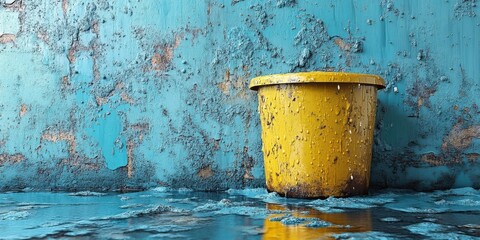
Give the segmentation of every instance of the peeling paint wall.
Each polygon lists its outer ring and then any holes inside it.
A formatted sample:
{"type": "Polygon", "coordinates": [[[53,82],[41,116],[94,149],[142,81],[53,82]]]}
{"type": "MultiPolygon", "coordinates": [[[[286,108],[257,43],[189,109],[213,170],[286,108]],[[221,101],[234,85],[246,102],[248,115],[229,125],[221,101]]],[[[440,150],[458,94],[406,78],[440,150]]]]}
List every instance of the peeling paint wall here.
{"type": "Polygon", "coordinates": [[[383,75],[389,86],[380,92],[371,184],[382,187],[405,187],[421,190],[468,186],[480,187],[480,141],[479,92],[480,20],[475,0],[422,1],[356,0],[329,1],[293,0],[250,1],[246,0],[211,1],[125,0],[112,2],[104,0],[72,1],[0,0],[0,189],[137,189],[161,185],[209,190],[263,185],[264,178],[256,94],[246,88],[251,77],[266,74],[317,70],[371,73],[383,75]]]}

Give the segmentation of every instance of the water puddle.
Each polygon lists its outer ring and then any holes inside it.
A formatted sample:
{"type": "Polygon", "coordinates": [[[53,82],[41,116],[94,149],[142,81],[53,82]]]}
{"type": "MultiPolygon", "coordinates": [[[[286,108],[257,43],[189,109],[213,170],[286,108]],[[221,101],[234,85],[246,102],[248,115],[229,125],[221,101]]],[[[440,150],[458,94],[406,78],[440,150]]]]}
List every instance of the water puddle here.
{"type": "Polygon", "coordinates": [[[287,199],[261,189],[233,189],[223,192],[198,192],[187,189],[171,189],[161,187],[142,192],[123,193],[102,193],[86,191],[73,193],[51,192],[9,192],[0,194],[0,229],[2,239],[43,239],[62,238],[89,239],[93,238],[110,239],[143,239],[147,238],[176,239],[316,239],[397,239],[412,238],[435,239],[480,239],[480,191],[470,188],[464,188],[424,193],[396,190],[383,190],[364,197],[342,198],[331,198],[319,200],[287,199]]]}

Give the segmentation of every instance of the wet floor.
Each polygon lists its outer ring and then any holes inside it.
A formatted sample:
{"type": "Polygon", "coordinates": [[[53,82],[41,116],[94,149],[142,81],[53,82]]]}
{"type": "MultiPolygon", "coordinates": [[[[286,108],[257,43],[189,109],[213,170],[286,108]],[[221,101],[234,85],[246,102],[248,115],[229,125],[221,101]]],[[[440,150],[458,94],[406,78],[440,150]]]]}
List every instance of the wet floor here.
{"type": "Polygon", "coordinates": [[[470,188],[465,188],[423,193],[395,190],[384,190],[375,192],[368,196],[343,199],[332,198],[321,200],[286,199],[262,189],[231,190],[215,193],[197,192],[186,189],[155,188],[148,191],[131,193],[106,193],[84,192],[71,193],[39,192],[13,192],[0,194],[0,239],[50,239],[54,238],[69,239],[142,239],[146,238],[161,239],[347,239],[402,239],[406,238],[427,239],[480,239],[480,191],[470,188]]]}

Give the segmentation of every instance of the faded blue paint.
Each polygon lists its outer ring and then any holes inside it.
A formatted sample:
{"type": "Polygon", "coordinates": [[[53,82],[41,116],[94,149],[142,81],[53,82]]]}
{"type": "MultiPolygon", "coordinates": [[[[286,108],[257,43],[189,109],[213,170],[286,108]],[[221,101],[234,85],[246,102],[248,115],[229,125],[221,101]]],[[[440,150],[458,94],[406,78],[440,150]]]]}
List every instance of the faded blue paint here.
{"type": "Polygon", "coordinates": [[[99,114],[101,116],[94,125],[91,129],[87,129],[87,133],[94,139],[98,142],[98,146],[102,151],[102,155],[105,160],[106,164],[108,168],[113,170],[127,165],[127,160],[126,139],[121,134],[121,120],[117,112],[110,110],[107,105],[99,114]]]}
{"type": "Polygon", "coordinates": [[[195,8],[188,0],[90,1],[44,1],[18,0],[11,4],[0,4],[0,189],[14,189],[27,187],[43,189],[97,189],[142,188],[159,184],[208,190],[262,185],[264,180],[259,126],[255,93],[246,88],[253,76],[294,71],[329,70],[379,74],[387,80],[387,89],[380,92],[371,184],[379,186],[431,189],[467,186],[480,187],[480,140],[479,93],[480,19],[476,16],[478,9],[474,0],[437,1],[343,0],[339,1],[287,0],[253,1],[195,1],[195,8]]]}

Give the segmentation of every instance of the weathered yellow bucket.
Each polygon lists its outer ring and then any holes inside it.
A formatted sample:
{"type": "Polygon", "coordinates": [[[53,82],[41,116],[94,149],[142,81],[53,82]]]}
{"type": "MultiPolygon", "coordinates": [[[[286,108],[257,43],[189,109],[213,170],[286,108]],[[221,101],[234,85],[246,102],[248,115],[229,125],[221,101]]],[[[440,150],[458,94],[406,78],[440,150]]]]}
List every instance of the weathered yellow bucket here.
{"type": "Polygon", "coordinates": [[[268,190],[276,192],[283,196],[302,198],[321,198],[330,196],[343,197],[366,194],[368,192],[377,96],[377,89],[385,87],[383,79],[375,75],[329,72],[307,72],[263,76],[252,79],[250,89],[258,91],[258,98],[262,129],[262,136],[266,182],[268,190]]]}

